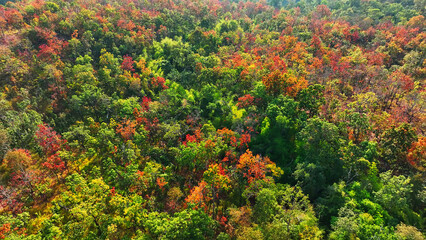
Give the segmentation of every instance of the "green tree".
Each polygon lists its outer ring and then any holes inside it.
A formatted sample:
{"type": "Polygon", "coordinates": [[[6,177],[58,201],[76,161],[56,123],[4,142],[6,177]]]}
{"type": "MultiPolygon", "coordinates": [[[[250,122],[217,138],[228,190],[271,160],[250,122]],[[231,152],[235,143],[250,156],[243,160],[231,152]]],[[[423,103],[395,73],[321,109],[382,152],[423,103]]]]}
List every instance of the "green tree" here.
{"type": "Polygon", "coordinates": [[[262,226],[263,233],[266,239],[320,239],[322,234],[318,226],[317,218],[315,217],[315,213],[311,205],[310,205],[308,197],[304,195],[301,189],[297,187],[291,187],[287,185],[282,185],[278,184],[275,188],[270,189],[266,188],[260,190],[256,198],[256,203],[254,207],[253,216],[255,218],[255,222],[262,226]]]}
{"type": "Polygon", "coordinates": [[[415,131],[408,123],[404,123],[397,127],[393,126],[382,134],[380,144],[380,151],[382,163],[382,168],[386,170],[395,170],[401,173],[408,173],[414,169],[407,160],[407,154],[413,142],[417,141],[417,136],[415,131]]]}
{"type": "Polygon", "coordinates": [[[306,126],[301,130],[297,136],[297,151],[298,155],[297,162],[297,169],[293,174],[298,183],[312,199],[316,199],[322,190],[324,190],[327,186],[336,182],[342,177],[343,169],[343,163],[340,149],[344,141],[340,136],[338,129],[334,124],[321,120],[318,118],[312,118],[307,121],[306,126]]]}

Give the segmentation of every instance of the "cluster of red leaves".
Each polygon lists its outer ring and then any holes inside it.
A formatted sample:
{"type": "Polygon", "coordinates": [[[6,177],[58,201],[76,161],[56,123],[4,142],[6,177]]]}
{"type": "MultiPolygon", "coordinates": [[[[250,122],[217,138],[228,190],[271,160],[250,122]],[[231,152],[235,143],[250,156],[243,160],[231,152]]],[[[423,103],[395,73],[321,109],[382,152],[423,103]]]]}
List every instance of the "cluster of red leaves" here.
{"type": "Polygon", "coordinates": [[[418,141],[413,143],[411,147],[408,151],[407,159],[410,164],[414,167],[420,170],[424,170],[426,163],[426,137],[422,137],[418,139],[418,141]]]}
{"type": "Polygon", "coordinates": [[[142,99],[142,101],[140,104],[140,105],[142,109],[140,110],[136,108],[134,109],[133,114],[134,117],[137,123],[137,124],[141,124],[148,121],[144,116],[143,118],[143,113],[149,111],[149,104],[151,103],[151,99],[148,97],[144,96],[142,99]]]}
{"type": "Polygon", "coordinates": [[[204,138],[202,138],[202,134],[200,129],[199,129],[195,130],[195,131],[193,135],[189,134],[188,133],[185,137],[185,140],[181,143],[186,146],[187,146],[188,141],[189,142],[193,142],[198,143],[204,138]]]}
{"type": "Polygon", "coordinates": [[[151,119],[146,118],[142,118],[143,125],[145,126],[145,130],[149,131],[150,132],[156,130],[158,130],[158,127],[159,121],[157,117],[154,117],[154,118],[150,120],[151,119]]]}
{"type": "Polygon", "coordinates": [[[148,111],[149,109],[149,105],[151,101],[151,99],[147,97],[143,97],[143,100],[141,104],[142,110],[134,109],[133,114],[135,118],[135,120],[137,124],[135,125],[141,125],[141,124],[146,128],[144,129],[150,132],[156,129],[157,129],[159,121],[157,117],[152,118],[154,119],[149,119],[143,115],[143,113],[148,111]]]}
{"type": "Polygon", "coordinates": [[[134,62],[131,56],[126,55],[126,56],[123,57],[123,61],[121,65],[121,67],[124,71],[125,70],[129,71],[134,72],[135,70],[133,66],[134,62]]]}
{"type": "Polygon", "coordinates": [[[11,230],[11,227],[9,223],[7,223],[3,224],[0,228],[0,239],[5,239],[7,232],[8,234],[11,230]]]}
{"type": "Polygon", "coordinates": [[[138,125],[136,120],[124,119],[120,124],[119,122],[116,129],[116,133],[120,134],[120,135],[125,141],[132,139],[136,130],[137,125],[138,125]]]}
{"type": "Polygon", "coordinates": [[[353,43],[354,43],[359,40],[360,36],[359,35],[359,28],[354,26],[353,26],[349,28],[345,28],[343,31],[343,33],[346,39],[347,40],[353,43]]]}
{"type": "MultiPolygon", "coordinates": [[[[15,187],[22,186],[33,187],[31,186],[34,182],[38,182],[41,180],[41,176],[36,171],[27,168],[27,169],[18,170],[11,175],[10,185],[15,187]]],[[[30,191],[32,190],[27,188],[25,191],[30,191]]]]}
{"type": "Polygon", "coordinates": [[[142,103],[140,104],[142,107],[144,111],[148,111],[149,109],[149,104],[151,103],[151,99],[148,97],[144,96],[142,99],[142,103]]]}
{"type": "Polygon", "coordinates": [[[187,202],[185,203],[190,203],[195,205],[195,208],[199,208],[200,207],[204,209],[207,213],[208,207],[207,203],[211,200],[211,198],[207,196],[207,184],[205,181],[201,181],[198,186],[194,187],[191,191],[190,193],[185,200],[187,202]]]}
{"type": "Polygon", "coordinates": [[[314,13],[314,17],[318,18],[329,17],[331,14],[331,12],[329,8],[325,5],[319,5],[316,7],[316,11],[314,13]]]}
{"type": "Polygon", "coordinates": [[[249,133],[245,133],[241,134],[238,138],[238,134],[235,132],[227,128],[222,128],[224,129],[219,129],[217,130],[217,134],[227,143],[234,147],[237,147],[241,149],[245,147],[249,148],[248,147],[248,143],[249,144],[251,140],[251,136],[249,133]]]}
{"type": "Polygon", "coordinates": [[[401,71],[397,70],[398,71],[393,72],[390,77],[391,77],[391,82],[393,82],[397,83],[401,86],[404,91],[409,91],[413,89],[414,87],[414,83],[413,79],[409,76],[405,74],[401,71]]]}
{"type": "Polygon", "coordinates": [[[0,239],[4,239],[9,235],[14,233],[19,235],[24,234],[25,234],[26,228],[24,227],[16,227],[12,229],[12,227],[10,223],[3,223],[0,228],[0,239]]]}
{"type": "Polygon", "coordinates": [[[45,162],[41,164],[49,169],[54,170],[63,170],[66,168],[65,163],[60,157],[58,152],[52,155],[47,158],[46,162],[45,162]]]}
{"type": "Polygon", "coordinates": [[[67,47],[68,43],[53,37],[50,37],[47,44],[43,44],[39,46],[40,49],[37,55],[37,57],[47,62],[52,61],[53,57],[57,55],[61,55],[62,49],[67,47]]]}
{"type": "Polygon", "coordinates": [[[154,89],[158,89],[163,90],[168,88],[169,87],[165,85],[165,79],[162,77],[153,77],[151,80],[151,87],[154,89]]]}
{"type": "Polygon", "coordinates": [[[243,96],[238,99],[238,101],[237,106],[241,108],[247,107],[253,105],[255,99],[254,98],[254,97],[249,94],[247,94],[243,96]]]}
{"type": "Polygon", "coordinates": [[[168,182],[163,178],[165,177],[160,177],[156,179],[156,182],[160,189],[164,189],[163,188],[168,182]]]}
{"type": "Polygon", "coordinates": [[[110,194],[111,196],[115,196],[116,194],[115,186],[114,188],[113,186],[110,190],[110,194]]]}
{"type": "Polygon", "coordinates": [[[58,151],[61,150],[62,146],[66,143],[66,140],[63,140],[60,135],[57,134],[51,127],[46,124],[42,124],[38,125],[38,129],[35,134],[36,141],[37,141],[44,151],[45,153],[49,155],[54,154],[58,151]]]}
{"type": "Polygon", "coordinates": [[[225,156],[222,160],[222,162],[234,162],[237,158],[235,154],[231,151],[227,151],[225,154],[225,156]]]}
{"type": "Polygon", "coordinates": [[[239,147],[241,148],[246,147],[246,148],[250,147],[248,145],[251,141],[251,135],[248,133],[243,133],[239,139],[239,144],[240,142],[239,147]]]}
{"type": "Polygon", "coordinates": [[[16,9],[10,8],[6,9],[2,7],[0,10],[0,14],[2,12],[5,19],[7,23],[8,24],[12,26],[16,26],[20,25],[23,21],[23,17],[21,13],[16,9]]]}
{"type": "Polygon", "coordinates": [[[217,129],[217,134],[221,137],[222,137],[225,142],[228,143],[232,146],[236,147],[237,146],[237,142],[236,133],[233,131],[227,128],[217,129]]]}
{"type": "Polygon", "coordinates": [[[117,26],[123,29],[125,29],[129,31],[131,31],[135,29],[136,27],[137,26],[133,23],[134,22],[130,20],[128,21],[123,20],[125,19],[120,19],[119,21],[118,19],[117,26]]]}
{"type": "Polygon", "coordinates": [[[250,150],[247,150],[245,153],[240,156],[237,166],[237,170],[238,169],[243,172],[243,176],[247,178],[249,183],[255,180],[261,179],[265,178],[268,171],[267,165],[272,163],[268,157],[262,157],[259,155],[254,156],[250,150]]]}
{"type": "Polygon", "coordinates": [[[220,225],[224,226],[228,225],[227,224],[228,219],[224,216],[222,216],[219,221],[220,225]]]}
{"type": "Polygon", "coordinates": [[[38,125],[39,129],[36,131],[35,136],[36,140],[42,148],[47,156],[47,160],[42,165],[49,169],[53,171],[63,171],[66,167],[65,162],[61,158],[58,151],[60,151],[64,146],[67,140],[63,140],[60,135],[55,132],[51,127],[46,124],[42,124],[38,125]]]}
{"type": "Polygon", "coordinates": [[[262,80],[268,92],[274,94],[279,94],[281,93],[287,95],[294,96],[302,89],[306,87],[307,83],[303,77],[299,78],[293,75],[294,74],[283,73],[278,70],[276,70],[266,75],[262,80]]]}
{"type": "Polygon", "coordinates": [[[24,204],[22,202],[18,201],[18,193],[10,188],[5,188],[7,187],[0,186],[0,207],[2,211],[7,210],[5,211],[10,211],[13,213],[20,213],[24,204]]]}
{"type": "Polygon", "coordinates": [[[160,25],[159,29],[157,31],[157,36],[166,36],[168,31],[166,26],[160,25]]]}
{"type": "Polygon", "coordinates": [[[49,84],[49,90],[52,94],[51,95],[52,102],[51,103],[52,108],[58,111],[62,110],[60,109],[59,108],[59,104],[61,101],[65,101],[67,98],[67,89],[65,81],[63,80],[62,73],[61,71],[55,71],[54,75],[55,77],[55,83],[51,84],[49,84]]]}

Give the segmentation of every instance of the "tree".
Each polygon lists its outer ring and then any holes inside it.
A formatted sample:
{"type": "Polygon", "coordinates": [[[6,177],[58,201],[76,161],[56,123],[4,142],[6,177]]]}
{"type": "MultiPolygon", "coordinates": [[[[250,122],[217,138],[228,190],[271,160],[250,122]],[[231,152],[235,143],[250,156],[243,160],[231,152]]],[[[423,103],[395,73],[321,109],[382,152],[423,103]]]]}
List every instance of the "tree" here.
{"type": "Polygon", "coordinates": [[[381,151],[382,167],[386,170],[395,170],[401,173],[406,173],[412,170],[412,167],[407,160],[407,155],[408,151],[413,143],[417,140],[416,134],[413,128],[407,123],[404,123],[397,127],[393,126],[382,134],[382,138],[380,142],[381,151]]]}
{"type": "Polygon", "coordinates": [[[260,180],[265,179],[267,173],[271,173],[274,177],[279,177],[284,173],[280,168],[276,166],[274,162],[270,161],[270,159],[266,157],[262,157],[259,155],[254,156],[250,150],[246,150],[246,152],[239,157],[238,163],[236,167],[241,171],[249,183],[256,180],[260,180]]]}
{"type": "Polygon", "coordinates": [[[91,63],[94,60],[90,56],[86,55],[84,56],[79,56],[76,60],[76,64],[72,68],[68,68],[64,70],[64,75],[67,76],[67,87],[77,93],[81,92],[84,85],[96,86],[98,84],[98,80],[95,75],[93,67],[91,63]]]}
{"type": "Polygon", "coordinates": [[[35,138],[38,143],[45,153],[45,154],[50,155],[54,154],[60,150],[66,142],[65,140],[62,140],[61,136],[56,133],[51,127],[44,123],[45,124],[42,124],[38,125],[38,129],[35,134],[35,138]]]}
{"type": "Polygon", "coordinates": [[[340,147],[342,146],[343,140],[339,135],[338,129],[334,124],[326,122],[317,118],[312,118],[307,121],[306,126],[300,131],[297,137],[297,151],[298,155],[297,162],[297,170],[292,174],[305,191],[312,199],[316,199],[323,189],[337,181],[341,178],[343,171],[343,164],[341,157],[340,147]]]}
{"type": "Polygon", "coordinates": [[[216,227],[217,223],[206,214],[202,210],[186,209],[176,213],[172,216],[164,216],[163,218],[159,218],[158,213],[153,214],[153,213],[150,214],[145,224],[144,224],[151,234],[155,237],[167,239],[208,239],[214,236],[214,230],[216,227]]]}
{"type": "Polygon", "coordinates": [[[300,188],[296,188],[285,185],[277,185],[275,189],[261,189],[256,198],[256,203],[254,207],[253,217],[255,217],[255,221],[262,226],[264,236],[268,239],[320,239],[322,234],[317,224],[317,220],[312,207],[310,204],[307,196],[303,194],[300,188]]]}
{"type": "Polygon", "coordinates": [[[9,143],[11,148],[30,148],[36,145],[34,139],[34,134],[38,128],[37,125],[41,123],[41,115],[35,111],[31,110],[21,111],[20,112],[11,110],[4,112],[4,117],[2,118],[2,122],[7,130],[9,143]]]}
{"type": "Polygon", "coordinates": [[[105,238],[107,233],[107,226],[111,223],[112,219],[106,212],[108,209],[108,203],[111,199],[110,194],[110,187],[104,183],[102,179],[94,179],[88,182],[81,175],[74,173],[66,178],[67,190],[62,193],[60,198],[53,201],[56,211],[66,218],[64,222],[61,222],[58,218],[54,224],[58,224],[63,230],[61,236],[73,239],[79,239],[95,237],[97,236],[105,238]]]}
{"type": "Polygon", "coordinates": [[[40,146],[43,150],[46,155],[46,161],[42,165],[54,172],[57,177],[61,172],[67,168],[67,163],[63,161],[60,155],[59,151],[66,147],[66,140],[63,140],[60,135],[57,134],[51,127],[46,124],[39,124],[39,128],[35,134],[36,141],[38,142],[40,146]]]}
{"type": "Polygon", "coordinates": [[[306,114],[299,110],[299,103],[288,97],[280,96],[269,103],[265,111],[266,115],[259,127],[260,134],[251,143],[252,147],[251,148],[254,152],[265,153],[273,161],[286,172],[293,172],[295,165],[296,151],[295,139],[297,134],[306,118],[306,114]]]}
{"type": "Polygon", "coordinates": [[[374,199],[390,212],[389,213],[403,221],[410,224],[418,224],[420,220],[418,216],[411,210],[411,198],[410,196],[413,190],[413,186],[410,178],[402,175],[398,176],[392,176],[391,171],[385,172],[380,174],[382,186],[378,191],[374,192],[374,199]]]}

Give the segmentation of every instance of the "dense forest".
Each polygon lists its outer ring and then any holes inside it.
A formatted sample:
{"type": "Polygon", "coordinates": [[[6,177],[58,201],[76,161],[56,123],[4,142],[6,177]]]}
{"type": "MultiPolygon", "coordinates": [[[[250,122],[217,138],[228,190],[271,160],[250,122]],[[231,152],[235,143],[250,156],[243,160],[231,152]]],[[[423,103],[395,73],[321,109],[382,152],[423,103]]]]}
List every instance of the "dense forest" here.
{"type": "Polygon", "coordinates": [[[336,239],[375,239],[392,240],[425,239],[426,177],[426,91],[426,41],[425,0],[274,0],[267,1],[189,0],[19,0],[8,2],[0,1],[0,239],[217,239],[221,240],[336,239]]]}

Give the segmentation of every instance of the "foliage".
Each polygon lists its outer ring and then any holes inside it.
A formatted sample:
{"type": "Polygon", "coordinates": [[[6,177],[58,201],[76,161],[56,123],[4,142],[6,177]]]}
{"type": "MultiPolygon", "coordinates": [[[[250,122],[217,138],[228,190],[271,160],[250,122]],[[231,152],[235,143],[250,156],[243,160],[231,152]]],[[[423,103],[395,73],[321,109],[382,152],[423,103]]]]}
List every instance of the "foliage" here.
{"type": "Polygon", "coordinates": [[[277,0],[260,1],[228,0],[109,1],[17,0],[8,2],[0,0],[0,239],[324,239],[424,239],[426,195],[425,184],[425,99],[426,62],[425,57],[425,0],[325,0],[321,1],[277,0]]]}

